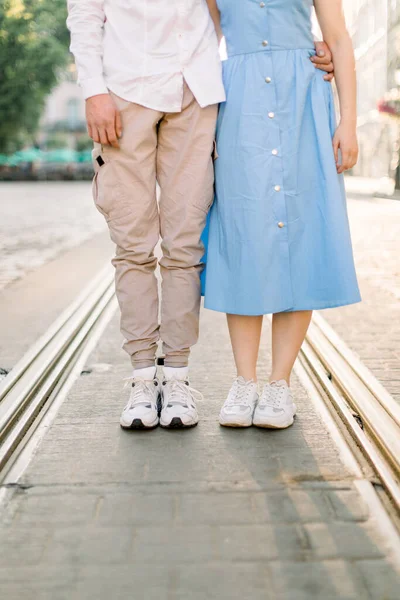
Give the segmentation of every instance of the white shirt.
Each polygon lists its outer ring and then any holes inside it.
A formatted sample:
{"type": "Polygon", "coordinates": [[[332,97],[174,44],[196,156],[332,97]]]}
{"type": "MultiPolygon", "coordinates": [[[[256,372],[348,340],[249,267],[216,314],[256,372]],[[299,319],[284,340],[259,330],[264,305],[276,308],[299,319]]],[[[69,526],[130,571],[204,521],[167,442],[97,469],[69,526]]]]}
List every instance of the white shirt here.
{"type": "Polygon", "coordinates": [[[68,0],[69,14],[67,24],[71,32],[71,50],[75,56],[79,79],[85,98],[111,91],[126,100],[163,112],[181,112],[184,78],[201,107],[225,101],[225,94],[222,79],[217,37],[205,0],[68,0]]]}

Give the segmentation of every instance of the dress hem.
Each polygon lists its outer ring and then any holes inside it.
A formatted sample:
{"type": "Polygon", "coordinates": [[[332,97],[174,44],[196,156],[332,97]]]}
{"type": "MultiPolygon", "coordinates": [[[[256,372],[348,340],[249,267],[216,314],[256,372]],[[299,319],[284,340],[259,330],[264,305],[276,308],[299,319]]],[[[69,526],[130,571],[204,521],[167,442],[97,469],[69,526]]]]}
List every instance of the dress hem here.
{"type": "Polygon", "coordinates": [[[245,316],[259,316],[286,312],[311,311],[329,309],[352,305],[359,303],[363,300],[359,297],[359,299],[342,301],[334,303],[327,302],[323,303],[316,303],[312,305],[304,306],[299,306],[278,310],[264,310],[260,312],[248,311],[228,310],[214,307],[204,301],[204,308],[218,312],[221,312],[227,314],[231,314],[245,316]]]}

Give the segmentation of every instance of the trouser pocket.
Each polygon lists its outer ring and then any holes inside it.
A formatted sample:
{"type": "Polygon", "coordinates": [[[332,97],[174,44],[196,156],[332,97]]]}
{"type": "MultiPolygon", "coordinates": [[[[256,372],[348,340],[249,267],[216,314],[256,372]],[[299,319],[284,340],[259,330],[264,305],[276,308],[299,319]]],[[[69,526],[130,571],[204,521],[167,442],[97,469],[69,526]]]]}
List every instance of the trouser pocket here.
{"type": "Polygon", "coordinates": [[[95,172],[92,185],[93,198],[96,206],[100,213],[105,217],[108,222],[127,215],[131,210],[127,187],[124,183],[124,175],[126,168],[123,164],[124,157],[120,150],[108,148],[106,149],[99,144],[96,144],[92,153],[93,164],[95,172]]]}

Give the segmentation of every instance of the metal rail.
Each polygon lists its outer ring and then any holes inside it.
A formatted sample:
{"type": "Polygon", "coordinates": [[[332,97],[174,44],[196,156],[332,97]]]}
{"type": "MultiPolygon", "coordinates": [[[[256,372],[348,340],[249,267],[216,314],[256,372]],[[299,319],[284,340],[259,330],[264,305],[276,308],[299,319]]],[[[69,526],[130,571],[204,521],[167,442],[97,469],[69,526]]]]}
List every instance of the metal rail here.
{"type": "MultiPolygon", "coordinates": [[[[400,510],[400,407],[372,374],[321,316],[315,314],[299,358],[309,376],[316,379],[325,392],[330,406],[335,409],[376,472],[398,510],[400,510]]],[[[97,276],[18,363],[0,384],[0,472],[4,469],[43,411],[55,398],[58,390],[71,372],[97,324],[106,313],[112,314],[116,307],[112,268],[108,267],[97,276]]]]}
{"type": "Polygon", "coordinates": [[[115,303],[113,277],[111,265],[100,272],[81,294],[50,327],[44,335],[28,351],[0,384],[0,471],[3,470],[15,450],[29,429],[43,407],[49,399],[55,397],[52,393],[71,371],[97,323],[104,313],[115,303]]]}
{"type": "Polygon", "coordinates": [[[380,383],[321,316],[317,314],[314,317],[300,354],[300,361],[311,376],[315,377],[324,390],[331,404],[337,412],[379,477],[398,510],[400,510],[400,407],[380,383]]]}

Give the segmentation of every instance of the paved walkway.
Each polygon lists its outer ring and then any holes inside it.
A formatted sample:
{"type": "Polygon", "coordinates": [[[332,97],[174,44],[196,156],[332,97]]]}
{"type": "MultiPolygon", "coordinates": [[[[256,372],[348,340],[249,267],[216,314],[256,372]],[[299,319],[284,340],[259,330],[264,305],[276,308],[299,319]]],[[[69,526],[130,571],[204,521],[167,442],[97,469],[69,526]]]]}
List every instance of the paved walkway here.
{"type": "MultiPolygon", "coordinates": [[[[330,434],[296,377],[293,384],[299,410],[295,425],[287,431],[237,430],[219,428],[217,414],[234,372],[224,318],[210,311],[203,313],[202,338],[194,353],[192,383],[203,391],[206,399],[200,405],[201,422],[197,428],[187,431],[125,432],[118,427],[119,414],[128,390],[122,391],[122,378],[130,373],[122,353],[116,318],[87,364],[92,373],[81,376],[60,411],[18,487],[10,490],[0,529],[0,596],[12,600],[31,598],[37,600],[124,600],[129,597],[147,600],[322,600],[352,599],[397,600],[400,580],[393,566],[387,533],[359,492],[330,434]]],[[[261,372],[265,377],[269,359],[269,332],[267,327],[263,336],[261,372]]]]}
{"type": "Polygon", "coordinates": [[[337,332],[360,357],[366,365],[383,384],[398,402],[400,402],[400,201],[380,199],[352,199],[350,195],[349,210],[356,264],[363,301],[362,303],[344,308],[321,312],[337,332]]]}

